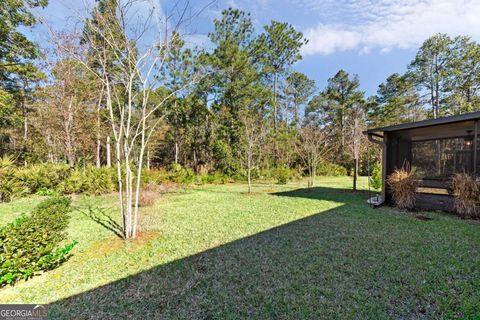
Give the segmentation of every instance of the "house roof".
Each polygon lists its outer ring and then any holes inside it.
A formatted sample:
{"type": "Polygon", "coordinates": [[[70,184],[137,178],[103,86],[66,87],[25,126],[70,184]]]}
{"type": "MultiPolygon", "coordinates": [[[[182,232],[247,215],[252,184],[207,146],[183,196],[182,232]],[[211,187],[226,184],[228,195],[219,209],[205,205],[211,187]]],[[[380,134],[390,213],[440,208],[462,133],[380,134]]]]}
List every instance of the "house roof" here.
{"type": "Polygon", "coordinates": [[[480,119],[480,111],[475,112],[467,113],[464,114],[452,116],[426,120],[414,122],[395,125],[384,127],[368,129],[364,133],[371,134],[383,135],[384,132],[391,132],[405,130],[435,126],[455,123],[480,119]]]}

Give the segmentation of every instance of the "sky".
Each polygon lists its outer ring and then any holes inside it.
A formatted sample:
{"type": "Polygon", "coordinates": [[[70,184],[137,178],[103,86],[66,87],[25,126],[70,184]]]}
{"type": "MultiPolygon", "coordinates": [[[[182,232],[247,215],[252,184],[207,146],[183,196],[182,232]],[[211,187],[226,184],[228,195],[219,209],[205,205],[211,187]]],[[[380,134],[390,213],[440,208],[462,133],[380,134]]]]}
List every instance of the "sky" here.
{"type": "MultiPolygon", "coordinates": [[[[362,89],[368,96],[376,93],[378,87],[391,73],[405,73],[408,64],[414,57],[419,47],[425,39],[439,32],[451,35],[467,35],[480,42],[480,0],[216,0],[190,0],[194,11],[198,13],[189,25],[184,27],[189,42],[193,45],[209,48],[210,44],[207,35],[213,28],[213,19],[220,17],[221,10],[231,7],[250,12],[257,32],[261,32],[264,26],[274,20],[291,23],[297,30],[302,32],[309,42],[301,51],[303,60],[295,64],[292,69],[302,72],[315,80],[318,88],[323,89],[328,81],[338,70],[343,69],[350,73],[359,75],[362,89]]],[[[36,10],[50,27],[57,29],[78,27],[75,17],[81,14],[87,14],[94,0],[50,0],[50,4],[45,10],[36,10]]],[[[143,7],[153,3],[160,12],[167,12],[173,8],[173,0],[145,0],[139,7],[141,12],[143,7]]],[[[29,36],[42,43],[46,34],[44,27],[40,26],[29,32],[29,36]]]]}

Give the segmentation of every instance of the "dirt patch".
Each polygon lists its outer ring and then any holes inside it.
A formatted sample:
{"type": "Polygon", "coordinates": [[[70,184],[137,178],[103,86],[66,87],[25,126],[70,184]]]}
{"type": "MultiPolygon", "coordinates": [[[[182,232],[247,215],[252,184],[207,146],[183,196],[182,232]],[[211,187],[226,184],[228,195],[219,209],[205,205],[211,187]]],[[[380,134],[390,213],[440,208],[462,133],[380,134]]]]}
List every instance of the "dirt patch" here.
{"type": "Polygon", "coordinates": [[[95,258],[107,256],[122,249],[124,245],[124,240],[116,236],[110,236],[110,237],[94,242],[84,253],[85,256],[91,258],[95,258]]]}
{"type": "Polygon", "coordinates": [[[141,231],[138,233],[136,238],[131,240],[128,240],[132,246],[130,247],[134,249],[138,248],[159,237],[161,233],[157,230],[150,230],[148,231],[141,231]]]}
{"type": "Polygon", "coordinates": [[[160,236],[160,232],[156,230],[152,230],[148,231],[142,231],[138,232],[137,237],[134,239],[125,240],[116,236],[112,236],[95,242],[84,252],[84,256],[92,258],[97,258],[107,256],[116,252],[120,250],[127,250],[130,252],[138,250],[151,241],[159,237],[160,236]]]}

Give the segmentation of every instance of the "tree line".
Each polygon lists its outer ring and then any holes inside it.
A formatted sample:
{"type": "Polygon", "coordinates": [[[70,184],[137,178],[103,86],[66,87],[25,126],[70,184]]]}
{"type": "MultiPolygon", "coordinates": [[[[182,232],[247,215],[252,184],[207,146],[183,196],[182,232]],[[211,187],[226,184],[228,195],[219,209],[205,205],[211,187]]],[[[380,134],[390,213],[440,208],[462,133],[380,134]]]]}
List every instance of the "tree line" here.
{"type": "MultiPolygon", "coordinates": [[[[175,163],[191,168],[198,174],[215,171],[231,175],[240,174],[250,179],[251,171],[257,168],[294,168],[313,177],[320,162],[333,163],[344,167],[355,177],[360,173],[366,173],[367,158],[378,162],[379,152],[367,141],[362,133],[367,127],[382,126],[479,110],[480,45],[467,36],[451,37],[445,34],[434,35],[423,43],[404,74],[393,74],[380,84],[376,96],[366,97],[358,76],[341,69],[329,79],[325,88],[320,88],[305,74],[295,70],[295,64],[302,59],[301,50],[308,40],[288,22],[273,21],[259,30],[255,29],[250,13],[230,8],[223,11],[220,17],[214,20],[212,31],[208,35],[213,48],[207,49],[191,46],[179,28],[170,28],[145,50],[146,44],[130,34],[123,10],[127,7],[116,0],[98,0],[88,18],[82,20],[82,31],[52,31],[49,45],[40,46],[27,39],[18,29],[34,26],[37,20],[29,10],[33,7],[46,7],[47,1],[26,1],[5,0],[0,5],[0,154],[13,155],[20,166],[41,162],[67,162],[71,167],[89,163],[97,166],[130,165],[132,173],[140,167],[163,167],[175,163]]],[[[127,176],[125,187],[128,192],[135,192],[135,178],[127,176]]]]}

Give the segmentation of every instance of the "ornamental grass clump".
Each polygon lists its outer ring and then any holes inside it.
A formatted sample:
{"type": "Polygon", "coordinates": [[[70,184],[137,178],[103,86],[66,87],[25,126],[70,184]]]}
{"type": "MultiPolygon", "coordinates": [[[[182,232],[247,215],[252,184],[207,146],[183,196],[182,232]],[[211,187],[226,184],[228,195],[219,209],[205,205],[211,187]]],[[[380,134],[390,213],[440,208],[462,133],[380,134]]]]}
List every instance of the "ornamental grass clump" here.
{"type": "Polygon", "coordinates": [[[480,178],[475,178],[465,173],[456,173],[452,179],[452,187],[454,195],[455,201],[455,210],[457,214],[463,218],[480,218],[480,178]]]}
{"type": "Polygon", "coordinates": [[[387,179],[387,184],[391,191],[394,200],[398,208],[404,210],[413,210],[415,203],[415,192],[418,186],[418,179],[414,172],[406,168],[402,168],[394,171],[387,179]]]}
{"type": "Polygon", "coordinates": [[[157,199],[160,197],[163,190],[162,186],[156,184],[150,183],[143,186],[141,191],[139,195],[139,203],[138,203],[140,207],[146,207],[154,205],[157,199]]]}

